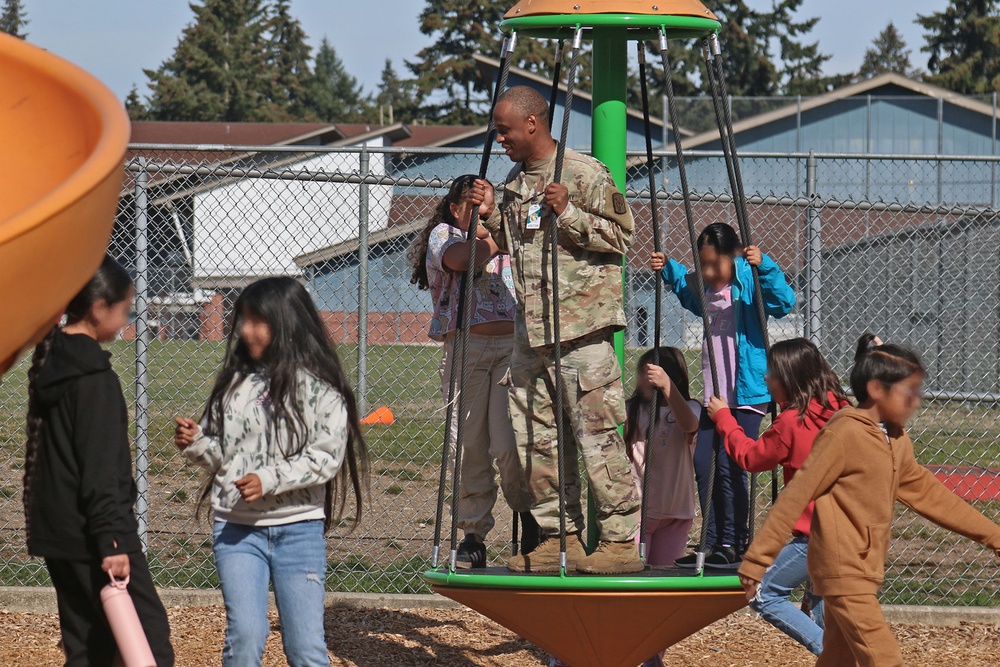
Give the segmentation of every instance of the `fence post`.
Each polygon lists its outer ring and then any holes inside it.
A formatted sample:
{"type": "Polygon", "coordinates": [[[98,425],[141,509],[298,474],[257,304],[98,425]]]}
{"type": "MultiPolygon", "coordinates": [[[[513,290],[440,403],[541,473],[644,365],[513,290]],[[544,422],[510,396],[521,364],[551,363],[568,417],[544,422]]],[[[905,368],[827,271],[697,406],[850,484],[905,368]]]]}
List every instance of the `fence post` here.
{"type": "MultiPolygon", "coordinates": [[[[938,129],[937,144],[937,154],[940,158],[944,151],[943,104],[943,97],[937,97],[937,125],[938,129]]],[[[943,201],[943,163],[939,158],[937,161],[937,204],[940,205],[943,201]]]]}
{"type": "MultiPolygon", "coordinates": [[[[996,90],[992,94],[991,142],[991,155],[995,158],[997,154],[997,102],[998,98],[996,90]]],[[[991,209],[995,209],[996,205],[997,166],[997,164],[995,160],[991,162],[991,174],[990,205],[991,209]]]]}
{"type": "Polygon", "coordinates": [[[806,172],[807,174],[806,195],[809,200],[807,210],[807,235],[806,256],[807,278],[807,309],[806,336],[818,346],[821,346],[822,326],[822,243],[821,235],[822,225],[820,209],[817,205],[817,163],[814,151],[810,150],[807,160],[806,172]]]}
{"type": "Polygon", "coordinates": [[[147,232],[148,218],[148,175],[146,158],[138,158],[139,169],[135,179],[135,308],[136,312],[135,333],[135,351],[136,355],[135,378],[136,405],[135,428],[137,501],[136,510],[139,534],[144,551],[148,550],[148,442],[148,425],[149,421],[148,402],[148,344],[149,340],[148,317],[148,236],[147,232]]]}
{"type": "MultiPolygon", "coordinates": [[[[369,278],[368,261],[369,192],[369,186],[363,179],[359,187],[359,202],[358,211],[359,229],[358,238],[359,242],[358,253],[358,321],[357,344],[357,371],[356,394],[358,410],[362,416],[368,412],[367,398],[368,311],[369,278]]],[[[359,159],[359,169],[362,179],[369,174],[370,156],[366,145],[362,145],[359,159]]]]}

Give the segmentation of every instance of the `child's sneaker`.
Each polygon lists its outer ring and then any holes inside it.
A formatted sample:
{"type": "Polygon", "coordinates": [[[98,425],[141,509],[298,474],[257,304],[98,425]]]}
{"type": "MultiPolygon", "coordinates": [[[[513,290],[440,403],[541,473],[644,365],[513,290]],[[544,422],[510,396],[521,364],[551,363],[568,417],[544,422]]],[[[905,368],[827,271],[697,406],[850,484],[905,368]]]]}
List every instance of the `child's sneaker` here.
{"type": "Polygon", "coordinates": [[[714,547],[711,554],[706,557],[705,564],[706,568],[729,570],[735,570],[740,567],[742,560],[736,552],[731,546],[722,545],[714,547]]]}
{"type": "Polygon", "coordinates": [[[456,567],[462,569],[485,568],[487,559],[487,552],[485,544],[477,540],[475,535],[470,533],[466,535],[463,541],[458,547],[456,561],[456,567]]]}
{"type": "Polygon", "coordinates": [[[688,569],[694,569],[697,565],[697,553],[691,553],[687,555],[677,559],[674,562],[676,567],[688,569]]]}

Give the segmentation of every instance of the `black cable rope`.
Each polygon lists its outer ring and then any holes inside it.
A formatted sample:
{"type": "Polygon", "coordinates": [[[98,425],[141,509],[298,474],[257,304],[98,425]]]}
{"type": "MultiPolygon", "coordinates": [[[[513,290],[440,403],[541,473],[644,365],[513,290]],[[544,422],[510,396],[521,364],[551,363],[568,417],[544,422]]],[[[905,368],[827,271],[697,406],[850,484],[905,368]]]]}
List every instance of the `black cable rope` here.
{"type": "MultiPolygon", "coordinates": [[[[706,62],[706,69],[711,86],[714,106],[720,133],[720,140],[727,169],[741,238],[744,246],[754,245],[746,205],[746,200],[737,153],[736,143],[732,123],[732,113],[728,98],[723,61],[718,36],[714,34],[703,40],[703,52],[706,62]]],[[[751,265],[755,305],[762,332],[765,352],[771,349],[758,267],[751,265]]],[[[750,476],[749,501],[747,520],[747,543],[752,543],[755,533],[757,474],[753,472],[750,476]]],[[[771,473],[772,504],[776,500],[778,488],[777,467],[771,473]]],[[[776,406],[772,399],[768,407],[772,422],[776,417],[776,406]]]]}
{"type": "MultiPolygon", "coordinates": [[[[715,395],[719,396],[718,375],[714,349],[711,342],[711,324],[709,320],[700,257],[697,247],[697,237],[683,153],[681,135],[676,128],[680,128],[671,74],[672,70],[668,54],[668,45],[665,31],[661,29],[660,46],[667,98],[670,124],[673,131],[677,163],[686,220],[691,244],[693,263],[693,272],[696,283],[696,294],[700,304],[705,343],[708,352],[710,371],[715,395]]],[[[708,517],[714,491],[714,479],[717,465],[716,456],[716,447],[713,446],[710,461],[707,494],[701,500],[702,524],[700,534],[696,566],[700,572],[704,566],[708,525],[708,517]]]]}
{"type": "MultiPolygon", "coordinates": [[[[551,286],[554,362],[554,410],[557,434],[557,458],[559,509],[560,569],[564,574],[567,566],[566,495],[566,459],[565,446],[566,440],[563,407],[564,382],[561,372],[562,362],[559,295],[558,251],[558,217],[553,210],[549,231],[551,270],[550,282],[551,286]]],[[[570,66],[568,73],[561,128],[560,140],[557,146],[553,182],[561,183],[566,142],[568,138],[569,124],[575,88],[575,81],[579,63],[579,56],[582,39],[582,30],[578,28],[574,36],[570,66]]]]}
{"type": "Polygon", "coordinates": [[[554,118],[554,113],[556,108],[563,55],[564,43],[562,39],[557,39],[553,75],[553,81],[550,92],[549,113],[548,125],[551,131],[554,118]]]}
{"type": "MultiPolygon", "coordinates": [[[[470,240],[469,266],[460,279],[458,314],[450,368],[444,444],[442,448],[441,465],[436,513],[434,543],[432,553],[432,567],[437,567],[440,559],[440,549],[449,453],[454,447],[455,455],[452,489],[451,555],[448,567],[454,572],[457,555],[457,505],[459,493],[462,435],[462,419],[458,419],[458,424],[453,435],[452,428],[456,407],[456,393],[459,416],[464,405],[462,392],[456,388],[457,368],[463,366],[463,384],[467,374],[465,363],[467,338],[465,334],[465,323],[472,314],[467,312],[471,309],[471,276],[475,270],[475,229],[471,220],[466,235],[466,241],[470,240]],[[455,358],[455,352],[461,348],[460,360],[455,358]]],[[[510,67],[510,55],[516,42],[516,32],[503,41],[498,81],[492,98],[488,128],[480,165],[479,178],[486,178],[495,129],[493,114],[499,96],[505,87],[510,67]]]]}
{"type": "MultiPolygon", "coordinates": [[[[649,192],[654,252],[662,252],[661,234],[657,199],[655,195],[658,191],[655,183],[654,162],[653,156],[646,73],[645,41],[638,41],[637,46],[646,153],[649,192]]],[[[654,388],[645,442],[640,521],[640,557],[646,561],[648,554],[648,546],[645,530],[648,512],[648,495],[651,462],[653,455],[653,439],[659,420],[661,401],[661,392],[654,388]]],[[[654,321],[654,348],[653,363],[659,367],[660,361],[662,304],[662,281],[658,276],[654,276],[655,290],[654,321]]],[[[643,373],[645,369],[639,368],[638,373],[643,373]]]]}

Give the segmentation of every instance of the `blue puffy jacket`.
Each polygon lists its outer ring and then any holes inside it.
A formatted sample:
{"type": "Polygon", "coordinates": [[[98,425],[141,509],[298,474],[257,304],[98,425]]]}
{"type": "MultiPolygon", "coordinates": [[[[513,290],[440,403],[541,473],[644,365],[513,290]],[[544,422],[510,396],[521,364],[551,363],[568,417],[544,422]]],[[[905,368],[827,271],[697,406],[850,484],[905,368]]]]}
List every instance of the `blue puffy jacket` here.
{"type": "MultiPolygon", "coordinates": [[[[738,361],[736,391],[736,400],[739,405],[751,405],[767,403],[771,400],[764,378],[767,368],[763,334],[756,307],[751,265],[742,257],[736,257],[734,279],[732,285],[732,299],[736,308],[736,328],[738,361]]],[[[782,271],[775,261],[764,253],[758,271],[766,315],[779,318],[788,314],[796,303],[796,298],[782,271]]],[[[693,292],[687,281],[688,268],[673,260],[669,260],[660,273],[664,281],[677,297],[685,309],[700,317],[702,313],[701,302],[693,292]]]]}

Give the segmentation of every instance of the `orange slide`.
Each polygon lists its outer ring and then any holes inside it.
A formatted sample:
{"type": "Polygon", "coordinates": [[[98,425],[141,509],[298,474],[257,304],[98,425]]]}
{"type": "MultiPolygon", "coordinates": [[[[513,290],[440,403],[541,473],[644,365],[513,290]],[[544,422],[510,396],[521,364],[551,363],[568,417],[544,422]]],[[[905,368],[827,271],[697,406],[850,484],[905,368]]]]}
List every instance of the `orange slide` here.
{"type": "Polygon", "coordinates": [[[97,269],[110,239],[123,174],[122,167],[130,130],[129,120],[120,102],[102,83],[81,69],[41,49],[0,33],[0,72],[4,73],[0,94],[0,299],[4,319],[0,331],[0,374],[7,370],[24,348],[34,343],[59,317],[65,305],[97,269]]]}

